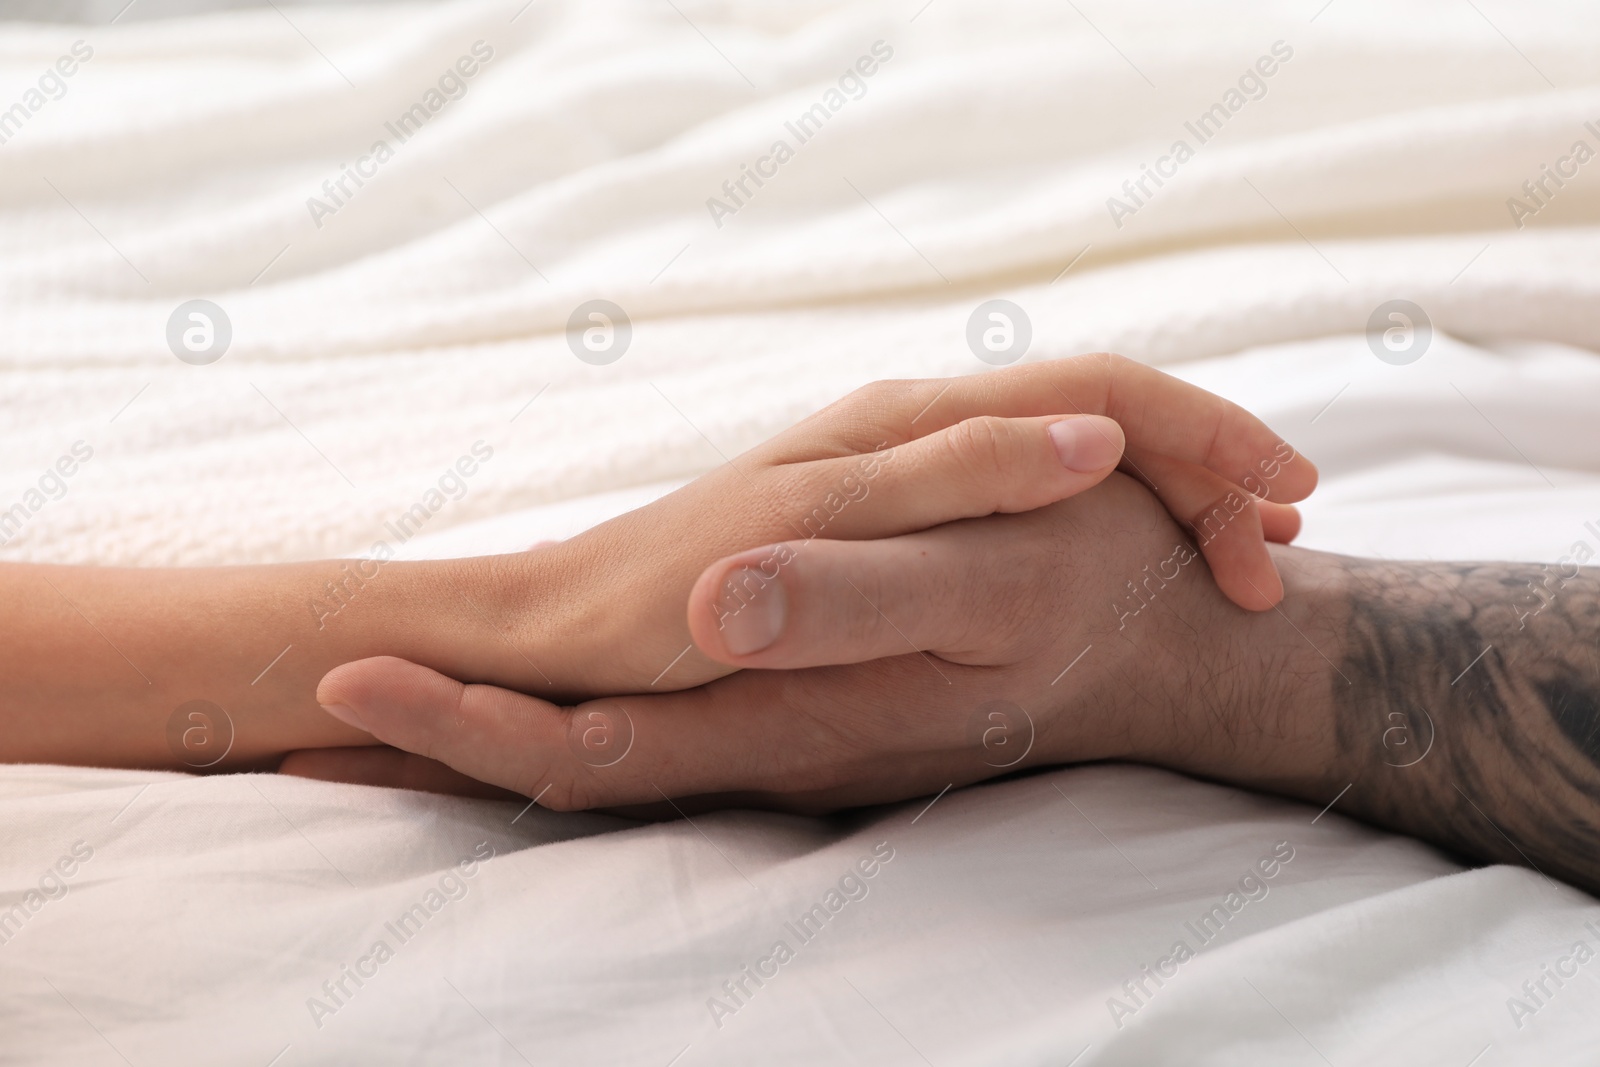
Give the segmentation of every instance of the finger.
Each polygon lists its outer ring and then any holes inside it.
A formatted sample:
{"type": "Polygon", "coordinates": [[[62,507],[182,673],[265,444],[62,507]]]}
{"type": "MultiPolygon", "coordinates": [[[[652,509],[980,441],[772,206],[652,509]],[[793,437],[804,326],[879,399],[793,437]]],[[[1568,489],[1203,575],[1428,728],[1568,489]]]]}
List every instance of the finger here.
{"type": "Polygon", "coordinates": [[[1028,511],[1071,497],[1105,480],[1122,459],[1124,440],[1117,423],[1101,416],[1052,416],[1014,419],[980,415],[882,453],[823,460],[786,468],[790,523],[797,538],[880,538],[914,531],[964,518],[1028,511]]]}
{"type": "Polygon", "coordinates": [[[560,708],[548,702],[488,686],[468,686],[426,668],[394,657],[378,657],[341,665],[324,676],[318,687],[318,701],[333,717],[372,734],[376,741],[443,763],[474,778],[523,793],[539,779],[538,764],[529,762],[526,753],[548,746],[552,739],[559,740],[553,728],[563,716],[560,708]],[[493,742],[479,730],[483,722],[497,723],[493,742]]]}
{"type": "Polygon", "coordinates": [[[1110,417],[1122,427],[1131,448],[1164,454],[1205,468],[1261,497],[1288,503],[1306,498],[1317,484],[1316,467],[1251,413],[1222,397],[1125,357],[1100,353],[1018,366],[962,378],[874,383],[820,414],[815,424],[831,430],[854,451],[871,452],[881,441],[867,439],[891,428],[908,440],[936,432],[979,415],[1019,418],[1065,413],[1095,414],[1110,417]]]}
{"type": "MultiPolygon", "coordinates": [[[[1160,488],[1157,494],[1170,513],[1190,530],[1208,564],[1219,589],[1238,606],[1253,611],[1266,611],[1283,599],[1283,585],[1265,543],[1260,503],[1254,496],[1213,473],[1164,456],[1141,456],[1138,463],[1160,488]]],[[[1284,516],[1276,515],[1273,523],[1284,525],[1284,516]]]]}
{"type": "Polygon", "coordinates": [[[668,796],[759,788],[772,777],[771,753],[782,748],[771,740],[785,721],[726,692],[719,700],[708,699],[704,688],[663,704],[664,696],[592,701],[569,710],[523,694],[484,685],[465,685],[424,667],[392,657],[379,657],[342,665],[322,678],[317,698],[334,716],[366,730],[381,742],[442,763],[463,775],[533,798],[543,807],[559,810],[657,802],[668,796]],[[648,713],[632,714],[628,706],[649,708],[648,713]]]}
{"type": "Polygon", "coordinates": [[[816,540],[781,544],[741,553],[717,562],[703,572],[689,597],[688,622],[696,646],[713,660],[738,667],[787,668],[853,663],[921,651],[943,651],[964,647],[980,622],[987,597],[981,583],[970,579],[971,562],[955,538],[932,533],[869,541],[816,540]]]}
{"type": "MultiPolygon", "coordinates": [[[[865,686],[859,666],[782,672],[742,671],[697,689],[628,699],[639,730],[625,757],[599,768],[548,735],[529,730],[527,719],[548,723],[552,707],[535,698],[482,686],[459,686],[409,662],[385,657],[345,665],[325,678],[318,696],[349,700],[346,709],[369,723],[375,736],[402,735],[464,774],[489,780],[517,763],[537,769],[500,782],[552,810],[625,809],[665,803],[674,815],[692,807],[678,798],[717,795],[746,804],[816,812],[898,799],[993,777],[999,767],[1031,766],[1045,757],[1032,751],[1032,719],[1028,719],[1026,755],[1003,765],[993,761],[994,748],[971,732],[971,706],[992,692],[992,681],[933,686],[909,709],[903,694],[926,687],[927,667],[918,656],[880,660],[870,670],[879,687],[865,686]],[[470,732],[477,744],[459,746],[451,735],[470,732]]],[[[606,701],[574,708],[577,718],[606,701]]]]}
{"type": "Polygon", "coordinates": [[[1290,544],[1299,534],[1302,527],[1302,518],[1298,509],[1292,505],[1258,500],[1265,540],[1280,544],[1290,544]]]}
{"type": "MultiPolygon", "coordinates": [[[[1175,518],[1192,526],[1201,509],[1209,510],[1212,503],[1227,497],[1233,500],[1248,498],[1253,502],[1260,518],[1262,540],[1288,544],[1300,530],[1300,515],[1292,505],[1267,501],[1228,482],[1205,468],[1157,454],[1138,452],[1125,456],[1123,466],[1140,477],[1175,518]]],[[[1219,545],[1214,550],[1225,568],[1242,556],[1219,545]]],[[[1213,552],[1207,552],[1208,561],[1212,561],[1213,552]]]]}
{"type": "Polygon", "coordinates": [[[411,790],[488,799],[507,799],[521,795],[479,781],[436,761],[386,746],[300,750],[287,754],[277,769],[279,774],[332,782],[411,790]]]}

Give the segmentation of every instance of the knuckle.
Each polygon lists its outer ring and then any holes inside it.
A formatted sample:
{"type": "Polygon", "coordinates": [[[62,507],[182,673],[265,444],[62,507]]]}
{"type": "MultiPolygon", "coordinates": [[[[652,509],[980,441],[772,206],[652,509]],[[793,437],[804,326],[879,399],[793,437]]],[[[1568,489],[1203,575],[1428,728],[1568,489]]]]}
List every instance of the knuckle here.
{"type": "Polygon", "coordinates": [[[1203,549],[1219,538],[1230,534],[1259,539],[1261,527],[1260,510],[1254,498],[1248,494],[1230,488],[1203,507],[1188,519],[1189,530],[1203,549]]]}
{"type": "Polygon", "coordinates": [[[1129,358],[1118,353],[1106,352],[1095,352],[1076,357],[1108,378],[1114,376],[1119,372],[1125,370],[1132,362],[1129,358]]]}
{"type": "Polygon", "coordinates": [[[539,786],[537,790],[524,793],[532,798],[537,796],[539,806],[553,812],[579,812],[595,806],[599,802],[594,799],[592,790],[582,785],[573,777],[563,776],[556,780],[539,786]]]}
{"type": "MultiPolygon", "coordinates": [[[[507,752],[519,754],[508,769],[509,787],[531,798],[537,796],[550,785],[550,790],[539,800],[540,806],[549,807],[551,796],[560,791],[563,768],[555,754],[564,751],[552,741],[565,735],[574,708],[553,706],[528,708],[518,706],[501,710],[503,728],[494,732],[484,732],[472,740],[476,752],[507,752]]],[[[484,689],[484,701],[494,700],[499,692],[489,687],[471,687],[484,689]]]]}
{"type": "Polygon", "coordinates": [[[484,707],[486,695],[480,686],[458,685],[455,689],[453,702],[446,710],[447,714],[419,737],[417,745],[407,745],[424,758],[448,763],[458,751],[472,751],[485,733],[483,725],[488,710],[484,707]]]}
{"type": "Polygon", "coordinates": [[[951,428],[946,439],[953,459],[962,470],[974,477],[992,478],[996,472],[1005,468],[1007,460],[1013,458],[1013,436],[1006,420],[993,416],[978,416],[964,421],[951,428]]]}
{"type": "Polygon", "coordinates": [[[781,463],[816,458],[817,434],[835,454],[846,455],[871,451],[885,442],[903,439],[904,429],[894,429],[904,416],[915,410],[916,389],[928,386],[928,381],[887,379],[870,382],[859,387],[802,421],[812,439],[807,441],[805,435],[791,439],[785,449],[774,453],[774,458],[781,463]]]}
{"type": "Polygon", "coordinates": [[[1082,357],[1089,365],[1092,379],[1097,383],[1097,387],[1109,398],[1128,377],[1130,371],[1135,365],[1135,361],[1118,353],[1106,352],[1097,352],[1082,357]]]}
{"type": "Polygon", "coordinates": [[[1038,494],[1045,483],[1032,475],[1040,471],[1041,447],[1047,447],[1047,438],[1044,434],[1025,435],[1012,420],[993,416],[978,416],[958,424],[945,435],[950,465],[982,513],[1023,511],[1039,505],[1038,494]]]}
{"type": "Polygon", "coordinates": [[[585,770],[573,754],[581,740],[582,727],[576,706],[561,706],[535,717],[538,721],[529,724],[530,733],[543,735],[544,744],[534,743],[525,747],[535,753],[543,750],[551,754],[535,760],[527,769],[525,786],[518,789],[531,798],[536,798],[539,806],[555,812],[572,812],[584,810],[597,804],[592,789],[582,782],[585,770]],[[561,745],[550,744],[558,738],[566,742],[561,745]]]}
{"type": "Polygon", "coordinates": [[[896,406],[908,396],[914,382],[898,379],[881,379],[866,384],[853,391],[843,401],[853,407],[865,408],[875,411],[896,406]]]}

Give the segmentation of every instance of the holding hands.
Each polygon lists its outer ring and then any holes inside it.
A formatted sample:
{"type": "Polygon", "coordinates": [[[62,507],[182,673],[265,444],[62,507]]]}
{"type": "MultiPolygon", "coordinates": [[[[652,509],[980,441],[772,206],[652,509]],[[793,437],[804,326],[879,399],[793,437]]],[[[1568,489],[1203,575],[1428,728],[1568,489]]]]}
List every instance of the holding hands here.
{"type": "Polygon", "coordinates": [[[332,714],[386,746],[293,753],[284,772],[471,792],[490,782],[559,809],[631,805],[705,794],[808,809],[890,800],[990,776],[1012,766],[1139,754],[1148,740],[1126,726],[1129,701],[1159,699],[1140,683],[1160,642],[1129,642],[1129,627],[1206,626],[1213,616],[1272,608],[1284,591],[1265,542],[1291,540],[1299,526],[1292,504],[1314,488],[1316,470],[1258,420],[1234,404],[1129,360],[1098,354],[953,380],[874,383],[658,502],[536,553],[480,561],[518,622],[510,641],[543,662],[533,679],[512,666],[465,679],[385,655],[342,665],[323,678],[317,698],[332,714]],[[1216,585],[1193,576],[1202,554],[1216,585]]]}
{"type": "Polygon", "coordinates": [[[1506,591],[1545,588],[1551,569],[1529,564],[1375,562],[1288,547],[1317,471],[1258,420],[1223,399],[1121,358],[1100,354],[946,381],[883,382],[868,386],[663,499],[546,549],[485,558],[387,562],[331,613],[315,605],[349,575],[345,561],[166,569],[7,564],[0,567],[0,655],[0,759],[13,762],[227,770],[272,768],[303,776],[494,796],[517,794],[556,810],[603,807],[656,815],[734,803],[812,812],[909,798],[1033,765],[1122,758],[1315,802],[1479,859],[1535,864],[1590,890],[1599,885],[1600,689],[1594,678],[1600,575],[1578,566],[1532,611],[1506,591]],[[1391,748],[1427,731],[1418,757],[1391,748]]]}

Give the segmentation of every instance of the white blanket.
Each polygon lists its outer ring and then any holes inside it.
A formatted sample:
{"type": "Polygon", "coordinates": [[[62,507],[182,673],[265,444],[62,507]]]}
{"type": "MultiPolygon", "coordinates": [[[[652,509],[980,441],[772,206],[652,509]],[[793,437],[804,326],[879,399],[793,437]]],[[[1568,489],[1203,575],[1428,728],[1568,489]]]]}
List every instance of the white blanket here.
{"type": "MultiPolygon", "coordinates": [[[[1599,148],[1600,11],[1576,5],[1313,3],[1075,3],[571,3],[499,1],[238,14],[170,23],[0,30],[0,237],[0,509],[25,506],[0,559],[177,564],[359,553],[477,440],[495,456],[412,547],[438,553],[497,550],[568,533],[696,475],[868,378],[981,371],[965,332],[977,303],[1002,296],[1027,310],[1034,359],[1114,347],[1244,401],[1318,461],[1329,477],[1307,510],[1307,545],[1383,555],[1558,557],[1600,520],[1599,163],[1574,161],[1575,141],[1599,148]],[[599,297],[624,307],[634,334],[622,359],[597,366],[576,359],[562,330],[575,306],[599,297]],[[1375,308],[1394,298],[1419,304],[1437,332],[1417,362],[1381,363],[1362,334],[1375,308]],[[220,361],[193,367],[168,350],[168,319],[196,297],[222,307],[233,337],[220,361]],[[80,442],[93,452],[58,489],[43,473],[80,442]]],[[[10,768],[0,777],[6,845],[0,867],[0,974],[0,1062],[293,1063],[1398,1063],[1588,1062],[1600,1001],[1593,963],[1521,1013],[1510,1002],[1582,942],[1600,949],[1596,901],[1519,869],[1464,871],[1429,849],[1311,809],[1152,770],[1099,767],[1044,773],[833,821],[733,812],[662,826],[290,779],[10,768]],[[1195,953],[1159,986],[1146,976],[1182,939],[1195,953]]]]}

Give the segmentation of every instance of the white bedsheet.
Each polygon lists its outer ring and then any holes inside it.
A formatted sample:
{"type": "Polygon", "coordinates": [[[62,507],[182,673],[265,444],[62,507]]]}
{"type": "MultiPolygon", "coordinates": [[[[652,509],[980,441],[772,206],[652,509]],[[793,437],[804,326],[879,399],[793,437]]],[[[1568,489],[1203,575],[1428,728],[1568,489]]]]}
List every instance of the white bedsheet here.
{"type": "MultiPolygon", "coordinates": [[[[500,550],[571,532],[699,473],[867,378],[976,371],[962,332],[977,302],[1002,295],[1029,311],[1035,358],[1115,347],[1244,401],[1315,458],[1328,476],[1307,510],[1307,545],[1391,556],[1556,558],[1600,523],[1599,190],[1591,163],[1518,231],[1504,202],[1600,121],[1600,12],[1574,4],[1230,4],[986,3],[596,3],[499,1],[227,15],[174,23],[0,30],[0,109],[82,37],[94,54],[0,149],[0,508],[80,439],[94,457],[0,549],[0,558],[169,564],[359,553],[477,439],[495,458],[407,549],[435,553],[500,550]],[[720,229],[704,204],[881,39],[894,56],[720,229]],[[1139,211],[1115,225],[1105,203],[1281,39],[1294,55],[1139,211]],[[319,228],[306,204],[481,39],[494,57],[319,228]],[[633,347],[608,367],[575,360],[560,331],[574,306],[596,296],[618,301],[634,320],[633,347]],[[1439,332],[1425,357],[1405,367],[1378,362],[1361,334],[1374,307],[1396,297],[1420,303],[1439,332]],[[167,317],[194,296],[226,309],[234,342],[220,363],[188,367],[166,351],[167,317]]],[[[1510,867],[1466,872],[1427,848],[1310,808],[1136,767],[1061,769],[831,821],[731,812],[663,826],[308,781],[23,767],[0,772],[0,908],[50,897],[0,944],[0,1063],[1127,1064],[1592,1062],[1600,963],[1590,963],[1518,1026],[1507,1001],[1581,939],[1600,948],[1600,908],[1591,897],[1510,867]],[[1282,841],[1294,854],[1208,945],[1187,930],[1282,841]],[[876,847],[893,855],[810,943],[787,928],[876,847]],[[1199,952],[1147,998],[1122,990],[1182,938],[1199,952]],[[739,1002],[722,989],[782,939],[795,957],[739,1002]],[[328,992],[383,939],[394,957],[328,992]],[[419,902],[429,918],[404,940],[387,926],[419,902]]]]}

